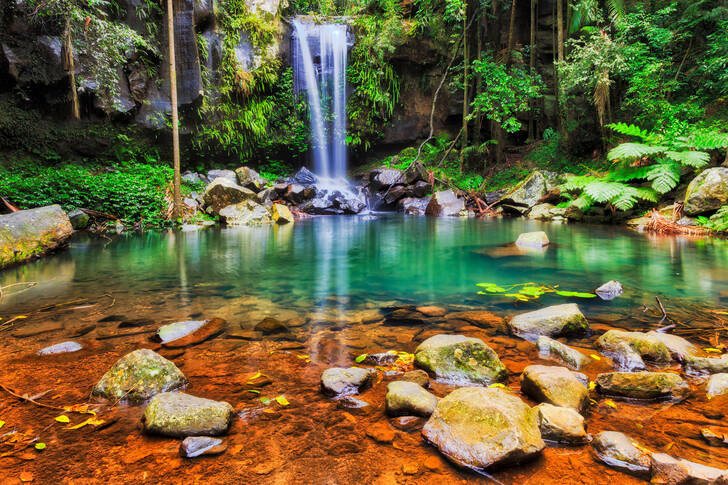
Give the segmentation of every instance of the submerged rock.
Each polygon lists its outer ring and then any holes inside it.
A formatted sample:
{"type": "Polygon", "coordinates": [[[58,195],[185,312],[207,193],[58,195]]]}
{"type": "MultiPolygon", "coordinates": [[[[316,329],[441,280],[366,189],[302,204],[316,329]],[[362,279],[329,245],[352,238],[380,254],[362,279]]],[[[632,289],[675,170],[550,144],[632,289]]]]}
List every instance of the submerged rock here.
{"type": "Polygon", "coordinates": [[[426,417],[430,416],[438,403],[439,399],[419,385],[413,382],[403,381],[396,381],[388,383],[387,390],[385,399],[387,412],[391,415],[395,416],[406,415],[412,415],[426,417]]]}
{"type": "Polygon", "coordinates": [[[573,409],[568,407],[561,407],[546,403],[541,403],[534,408],[537,413],[539,425],[543,439],[556,442],[572,444],[581,444],[586,442],[588,437],[584,427],[584,420],[583,416],[573,409]]]}
{"type": "Polygon", "coordinates": [[[556,357],[572,368],[578,370],[589,364],[591,360],[579,351],[549,337],[543,335],[538,338],[537,343],[540,354],[556,357]]]}
{"type": "Polygon", "coordinates": [[[68,217],[58,204],[34,209],[22,210],[0,216],[0,269],[36,258],[64,246],[73,232],[73,228],[68,217]]]}
{"type": "Polygon", "coordinates": [[[699,357],[689,356],[685,358],[683,365],[688,373],[701,375],[708,374],[728,373],[728,354],[718,357],[699,357]]]}
{"type": "Polygon", "coordinates": [[[485,469],[493,465],[517,463],[533,456],[542,451],[545,446],[540,433],[536,412],[514,395],[497,388],[467,387],[457,389],[439,401],[434,412],[423,428],[422,433],[425,438],[456,464],[473,469],[485,469]]]}
{"type": "Polygon", "coordinates": [[[553,216],[550,211],[555,207],[553,204],[547,203],[542,203],[534,206],[528,213],[528,218],[538,220],[549,220],[553,218],[553,216]]]}
{"type": "Polygon", "coordinates": [[[202,436],[215,436],[227,432],[234,415],[233,408],[229,403],[211,400],[177,392],[165,392],[154,396],[145,410],[142,420],[145,432],[149,433],[175,437],[202,436]]]}
{"type": "Polygon", "coordinates": [[[265,185],[265,180],[258,173],[258,172],[246,166],[244,166],[235,170],[235,172],[239,185],[254,191],[259,192],[265,185]]]}
{"type": "Polygon", "coordinates": [[[708,380],[706,387],[706,392],[709,396],[713,397],[725,394],[728,394],[728,373],[718,373],[711,376],[708,380]]]}
{"type": "Polygon", "coordinates": [[[605,301],[610,301],[615,299],[623,294],[623,288],[620,282],[612,280],[606,283],[605,283],[599,287],[595,290],[595,294],[601,299],[605,301]]]}
{"type": "Polygon", "coordinates": [[[157,331],[157,335],[163,346],[171,348],[183,347],[200,343],[222,333],[225,329],[226,324],[225,320],[218,318],[214,318],[207,320],[178,322],[160,327],[157,331]]]}
{"type": "Polygon", "coordinates": [[[627,342],[620,342],[611,353],[615,366],[616,370],[626,372],[635,372],[648,370],[639,353],[634,350],[627,342]]]}
{"type": "Polygon", "coordinates": [[[218,215],[222,209],[255,198],[255,193],[249,189],[239,186],[235,181],[228,178],[217,177],[206,188],[203,197],[204,202],[208,212],[213,214],[218,215]]]}
{"type": "Polygon", "coordinates": [[[636,474],[645,475],[649,473],[651,466],[650,455],[634,445],[632,439],[622,433],[610,431],[603,431],[597,435],[591,444],[598,459],[609,466],[628,472],[636,474]]]}
{"type": "Polygon", "coordinates": [[[652,362],[659,364],[667,364],[671,362],[671,355],[669,350],[663,342],[647,334],[640,332],[630,332],[619,330],[610,330],[598,338],[595,344],[597,348],[608,355],[613,355],[620,350],[620,343],[626,343],[642,357],[652,362]]]}
{"type": "Polygon", "coordinates": [[[357,394],[362,390],[371,385],[374,376],[376,372],[370,369],[353,367],[349,368],[331,368],[324,371],[321,377],[321,388],[323,393],[330,396],[341,396],[357,394]]]}
{"type": "Polygon", "coordinates": [[[131,401],[143,401],[157,394],[177,389],[187,384],[187,380],[175,364],[149,349],[139,349],[128,354],[117,361],[95,386],[91,394],[114,401],[123,397],[131,401]]]}
{"type": "Polygon", "coordinates": [[[284,333],[289,331],[288,326],[284,323],[277,319],[272,317],[266,317],[255,325],[254,329],[257,331],[260,331],[265,334],[284,333]]]}
{"type": "Polygon", "coordinates": [[[650,483],[654,485],[692,485],[696,484],[705,485],[723,485],[728,484],[728,470],[724,470],[692,462],[682,459],[677,459],[669,455],[662,453],[653,453],[651,457],[651,478],[650,483]]]}
{"type": "Polygon", "coordinates": [[[429,375],[425,371],[418,369],[406,372],[401,376],[400,375],[399,380],[404,381],[412,382],[424,388],[428,388],[430,384],[429,379],[429,375]]]}
{"type": "Polygon", "coordinates": [[[517,247],[537,248],[541,248],[550,244],[548,237],[545,232],[541,231],[535,232],[523,233],[519,235],[515,243],[517,247]]]}
{"type": "Polygon", "coordinates": [[[685,398],[689,390],[689,386],[679,375],[672,373],[646,372],[610,372],[597,375],[595,380],[597,390],[603,394],[633,398],[643,399],[666,398],[685,398]]]}
{"type": "Polygon", "coordinates": [[[689,216],[695,216],[710,211],[716,210],[724,205],[728,204],[728,168],[722,167],[715,167],[706,169],[693,179],[688,186],[685,194],[684,209],[685,214],[689,216]]]}
{"type": "Polygon", "coordinates": [[[282,204],[278,203],[274,203],[271,209],[271,213],[272,219],[275,223],[280,224],[294,223],[294,217],[289,208],[282,204]]]}
{"type": "Polygon", "coordinates": [[[386,366],[391,365],[399,359],[399,355],[394,351],[389,351],[385,352],[371,354],[367,354],[363,361],[364,364],[376,366],[386,366]]]}
{"type": "Polygon", "coordinates": [[[460,335],[449,335],[441,334],[429,338],[420,344],[415,351],[415,364],[419,367],[434,375],[437,379],[450,384],[459,385],[487,385],[504,380],[507,375],[507,371],[495,352],[480,339],[467,337],[460,335]]]}
{"type": "Polygon", "coordinates": [[[268,224],[273,222],[271,215],[267,208],[251,199],[234,204],[226,206],[219,211],[219,216],[225,224],[233,226],[248,225],[257,225],[268,224]]]}
{"type": "Polygon", "coordinates": [[[543,335],[552,337],[583,333],[589,329],[588,321],[581,312],[576,304],[571,303],[546,307],[542,309],[517,315],[507,323],[512,333],[528,340],[535,340],[538,336],[543,335]]]}
{"type": "Polygon", "coordinates": [[[60,343],[47,347],[43,348],[37,351],[37,355],[48,355],[64,353],[70,353],[78,351],[83,349],[82,345],[76,342],[72,341],[68,341],[60,343]]]}
{"type": "Polygon", "coordinates": [[[180,445],[179,452],[182,457],[189,458],[205,455],[214,455],[223,453],[227,448],[222,439],[203,436],[191,436],[184,439],[180,445]]]}
{"type": "Polygon", "coordinates": [[[556,406],[572,408],[581,413],[587,407],[589,400],[587,387],[568,369],[564,367],[536,365],[531,365],[525,368],[521,376],[521,391],[539,402],[545,402],[556,406]]]}
{"type": "Polygon", "coordinates": [[[466,216],[467,212],[464,200],[457,197],[452,190],[446,190],[444,191],[436,192],[430,200],[426,208],[425,213],[426,215],[435,216],[466,216]]]}

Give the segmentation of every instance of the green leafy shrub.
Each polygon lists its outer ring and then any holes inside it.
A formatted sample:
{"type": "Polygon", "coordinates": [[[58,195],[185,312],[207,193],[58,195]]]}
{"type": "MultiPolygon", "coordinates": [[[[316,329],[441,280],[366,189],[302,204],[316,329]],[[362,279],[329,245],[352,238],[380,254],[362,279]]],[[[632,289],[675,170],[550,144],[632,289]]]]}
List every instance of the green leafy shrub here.
{"type": "Polygon", "coordinates": [[[719,232],[728,232],[728,205],[726,206],[722,206],[716,213],[709,217],[699,216],[697,219],[698,224],[709,229],[719,232]]]}

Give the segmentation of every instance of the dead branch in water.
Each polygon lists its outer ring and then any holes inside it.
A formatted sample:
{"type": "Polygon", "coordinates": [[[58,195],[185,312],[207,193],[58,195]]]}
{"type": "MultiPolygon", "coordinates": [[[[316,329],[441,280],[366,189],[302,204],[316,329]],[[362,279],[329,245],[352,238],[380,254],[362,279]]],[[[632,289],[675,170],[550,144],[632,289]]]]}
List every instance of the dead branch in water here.
{"type": "Polygon", "coordinates": [[[28,397],[27,395],[22,395],[18,394],[2,384],[0,384],[0,388],[4,390],[11,395],[21,400],[37,405],[37,406],[56,410],[67,411],[63,407],[59,407],[38,402],[34,398],[40,397],[46,394],[48,391],[42,393],[32,397],[28,397]]]}
{"type": "Polygon", "coordinates": [[[707,236],[711,233],[708,229],[697,226],[684,226],[680,225],[675,222],[670,220],[662,215],[655,209],[653,209],[649,216],[649,221],[643,226],[646,230],[660,234],[666,234],[690,236],[707,236]]]}

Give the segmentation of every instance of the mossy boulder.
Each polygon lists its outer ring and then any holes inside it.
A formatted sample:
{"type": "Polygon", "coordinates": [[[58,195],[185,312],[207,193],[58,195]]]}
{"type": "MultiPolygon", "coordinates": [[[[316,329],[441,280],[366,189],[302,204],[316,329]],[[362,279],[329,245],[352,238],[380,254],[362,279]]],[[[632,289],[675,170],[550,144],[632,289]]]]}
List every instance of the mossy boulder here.
{"type": "Polygon", "coordinates": [[[88,228],[90,224],[90,216],[80,209],[76,209],[71,211],[67,214],[72,226],[74,230],[82,230],[88,228]]]}
{"type": "Polygon", "coordinates": [[[64,246],[73,231],[69,218],[58,204],[44,207],[14,212],[4,215],[0,215],[0,269],[28,261],[60,248],[64,246]]]}
{"type": "Polygon", "coordinates": [[[272,223],[273,220],[269,211],[266,207],[251,199],[227,206],[219,210],[219,215],[226,225],[232,226],[251,225],[259,225],[272,223]]]}
{"type": "Polygon", "coordinates": [[[684,207],[685,215],[694,216],[718,209],[724,205],[728,204],[728,168],[722,167],[713,167],[705,170],[693,179],[688,186],[685,196],[684,207]]]}
{"type": "Polygon", "coordinates": [[[481,470],[496,465],[517,463],[532,457],[542,451],[545,446],[540,433],[536,412],[517,397],[502,389],[475,387],[465,387],[457,389],[439,401],[433,413],[423,428],[422,433],[426,440],[436,446],[441,453],[458,465],[473,469],[481,470]]]}
{"type": "Polygon", "coordinates": [[[571,303],[551,306],[534,311],[520,314],[515,316],[508,322],[508,326],[512,333],[528,340],[535,340],[542,335],[551,337],[562,336],[584,333],[590,328],[587,319],[581,312],[576,304],[571,303]]]}
{"type": "Polygon", "coordinates": [[[321,389],[324,394],[331,396],[344,396],[358,393],[362,390],[371,385],[374,376],[376,372],[370,369],[352,367],[350,368],[333,368],[327,369],[322,373],[321,380],[321,389]]]}
{"type": "Polygon", "coordinates": [[[632,398],[643,399],[670,398],[684,398],[689,392],[689,386],[679,375],[667,372],[611,372],[598,375],[595,381],[597,390],[602,394],[632,398]]]}
{"type": "Polygon", "coordinates": [[[202,436],[215,436],[227,432],[234,415],[233,408],[229,403],[216,401],[176,392],[165,392],[154,396],[145,410],[142,421],[145,432],[149,433],[175,437],[202,436]]]}
{"type": "Polygon", "coordinates": [[[112,400],[124,398],[130,401],[143,401],[157,394],[178,389],[187,384],[187,380],[175,364],[149,349],[139,349],[124,356],[116,362],[94,387],[92,395],[112,400]]]}
{"type": "Polygon", "coordinates": [[[589,402],[588,389],[568,368],[556,366],[532,365],[525,368],[521,376],[521,391],[539,402],[545,402],[556,406],[573,408],[578,412],[585,410],[589,402]]]}
{"type": "Polygon", "coordinates": [[[427,371],[437,379],[443,382],[455,385],[487,385],[504,380],[507,375],[507,370],[500,360],[496,352],[479,339],[457,335],[450,335],[440,334],[427,339],[420,344],[415,351],[415,365],[427,371]]]}
{"type": "Polygon", "coordinates": [[[634,440],[622,433],[611,431],[602,431],[594,439],[591,444],[597,458],[607,465],[629,473],[645,476],[649,473],[651,465],[650,454],[635,446],[634,440]]]}
{"type": "Polygon", "coordinates": [[[570,367],[577,370],[581,369],[590,363],[590,358],[586,356],[579,351],[549,337],[543,335],[538,337],[537,343],[539,350],[539,354],[558,359],[570,367]]]}
{"type": "Polygon", "coordinates": [[[393,416],[412,415],[426,417],[430,416],[438,403],[439,399],[419,385],[413,382],[403,381],[395,381],[388,384],[387,389],[387,393],[385,399],[387,413],[393,416]]]}
{"type": "Polygon", "coordinates": [[[294,223],[294,217],[289,208],[283,204],[278,203],[274,203],[272,206],[270,211],[273,222],[280,224],[294,223]]]}
{"type": "Polygon", "coordinates": [[[706,392],[709,396],[713,397],[725,394],[728,394],[728,373],[719,373],[711,376],[708,381],[706,385],[706,392]]]}
{"type": "Polygon", "coordinates": [[[510,192],[503,197],[502,202],[511,206],[517,209],[523,207],[519,211],[524,214],[528,209],[537,205],[542,197],[552,188],[555,186],[555,177],[551,174],[537,170],[511,190],[510,192]]]}
{"type": "Polygon", "coordinates": [[[467,216],[467,211],[464,199],[458,198],[456,194],[451,190],[447,190],[437,192],[432,196],[425,210],[425,215],[436,216],[454,216],[458,217],[463,216],[467,216]]]}
{"type": "Polygon", "coordinates": [[[621,343],[626,343],[642,357],[647,360],[655,363],[664,365],[670,363],[672,359],[670,351],[662,341],[642,332],[630,332],[619,330],[610,330],[598,338],[595,344],[597,348],[606,354],[609,355],[619,351],[621,343]]]}
{"type": "Polygon", "coordinates": [[[614,349],[610,353],[617,371],[630,372],[647,371],[647,368],[640,354],[636,351],[626,342],[622,342],[614,349]]]}
{"type": "Polygon", "coordinates": [[[265,180],[253,169],[246,166],[243,166],[235,170],[235,172],[239,185],[258,193],[265,185],[265,180]]]}
{"type": "Polygon", "coordinates": [[[689,356],[684,359],[683,364],[685,369],[688,373],[700,375],[711,374],[728,373],[728,353],[720,357],[703,357],[689,356]]]}
{"type": "Polygon", "coordinates": [[[543,203],[535,205],[528,213],[528,218],[538,220],[550,220],[554,217],[551,211],[555,206],[549,203],[543,203]]]}
{"type": "Polygon", "coordinates": [[[699,353],[699,348],[684,338],[672,334],[653,331],[646,332],[646,337],[662,342],[668,349],[673,359],[679,361],[683,361],[686,357],[695,355],[699,353]]]}
{"type": "Polygon", "coordinates": [[[584,427],[584,417],[572,408],[555,406],[547,403],[542,403],[534,408],[537,413],[539,425],[543,439],[555,442],[571,444],[581,444],[586,442],[588,437],[584,427]]]}
{"type": "Polygon", "coordinates": [[[251,190],[238,185],[235,181],[228,178],[218,177],[211,182],[205,189],[203,197],[207,212],[216,215],[220,214],[221,210],[229,206],[237,204],[245,201],[254,199],[257,194],[251,190]]]}

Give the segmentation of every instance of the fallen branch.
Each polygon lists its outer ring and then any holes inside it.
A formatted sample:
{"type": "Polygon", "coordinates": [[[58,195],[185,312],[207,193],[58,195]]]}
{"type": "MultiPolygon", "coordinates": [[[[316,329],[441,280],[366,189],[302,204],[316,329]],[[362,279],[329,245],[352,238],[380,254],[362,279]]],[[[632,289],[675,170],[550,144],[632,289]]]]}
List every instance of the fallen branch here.
{"type": "Polygon", "coordinates": [[[89,209],[86,209],[82,208],[83,209],[79,209],[88,215],[95,217],[112,220],[117,220],[120,219],[116,216],[93,210],[89,209]]]}
{"type": "Polygon", "coordinates": [[[655,296],[656,301],[659,307],[663,314],[663,315],[659,322],[662,323],[668,316],[662,303],[658,296],[655,296]]]}
{"type": "MultiPolygon", "coordinates": [[[[0,388],[4,390],[11,395],[21,400],[32,403],[40,407],[42,407],[57,410],[66,411],[66,408],[60,407],[49,405],[35,401],[33,397],[29,397],[26,395],[21,395],[14,392],[3,384],[0,384],[0,388]]],[[[46,393],[42,393],[38,396],[44,395],[46,393]]]]}

